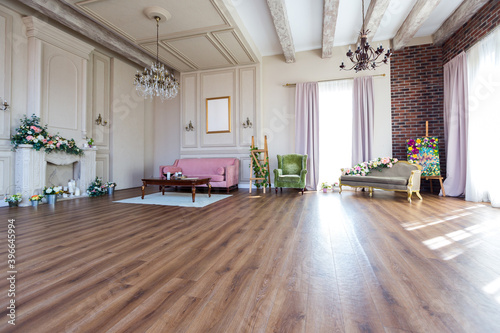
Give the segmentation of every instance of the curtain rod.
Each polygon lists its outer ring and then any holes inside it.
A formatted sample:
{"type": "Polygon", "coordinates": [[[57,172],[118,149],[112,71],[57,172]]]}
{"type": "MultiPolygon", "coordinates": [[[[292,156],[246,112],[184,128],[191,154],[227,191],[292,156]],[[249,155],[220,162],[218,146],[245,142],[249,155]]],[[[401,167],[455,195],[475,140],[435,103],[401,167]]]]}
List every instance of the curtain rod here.
{"type": "MultiPolygon", "coordinates": [[[[336,79],[322,80],[316,82],[327,82],[331,81],[346,80],[355,79],[352,77],[350,78],[340,78],[336,79]]],[[[296,86],[296,83],[287,83],[282,86],[284,87],[291,87],[296,86]]],[[[375,75],[372,75],[372,77],[385,76],[387,75],[385,74],[379,74],[375,75]]]]}

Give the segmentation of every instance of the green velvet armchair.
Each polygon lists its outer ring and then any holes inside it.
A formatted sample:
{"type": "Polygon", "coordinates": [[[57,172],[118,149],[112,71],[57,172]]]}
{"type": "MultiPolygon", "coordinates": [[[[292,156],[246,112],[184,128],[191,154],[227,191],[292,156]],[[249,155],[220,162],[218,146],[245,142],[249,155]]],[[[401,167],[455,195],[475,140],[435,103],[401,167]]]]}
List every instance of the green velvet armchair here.
{"type": "Polygon", "coordinates": [[[286,155],[277,155],[278,163],[278,169],[273,169],[274,175],[274,182],[276,194],[278,190],[278,186],[282,190],[283,187],[288,188],[297,188],[301,189],[303,195],[306,184],[306,177],[307,171],[306,167],[307,159],[307,155],[293,154],[286,155]]]}

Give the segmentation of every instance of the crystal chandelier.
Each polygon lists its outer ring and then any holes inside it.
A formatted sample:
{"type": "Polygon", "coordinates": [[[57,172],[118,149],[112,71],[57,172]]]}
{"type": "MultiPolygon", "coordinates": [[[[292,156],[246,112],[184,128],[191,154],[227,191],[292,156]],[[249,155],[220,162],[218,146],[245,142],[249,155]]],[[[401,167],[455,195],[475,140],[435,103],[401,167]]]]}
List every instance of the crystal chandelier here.
{"type": "Polygon", "coordinates": [[[152,64],[150,68],[145,68],[142,73],[138,71],[135,76],[134,83],[139,94],[140,95],[146,98],[153,98],[153,96],[157,96],[163,101],[176,97],[179,89],[179,84],[171,71],[158,61],[159,47],[159,23],[161,19],[159,16],[153,16],[156,21],[157,32],[156,45],[157,47],[156,62],[152,64]]]}
{"type": "Polygon", "coordinates": [[[355,52],[352,52],[350,48],[346,55],[350,59],[353,64],[352,68],[346,69],[343,61],[340,67],[341,70],[350,70],[354,69],[356,73],[363,70],[372,70],[382,63],[387,64],[389,59],[392,54],[390,47],[384,56],[384,59],[377,62],[377,60],[384,51],[384,49],[381,45],[375,50],[371,47],[367,40],[367,36],[370,31],[365,29],[364,12],[364,0],[362,2],[362,15],[363,21],[362,30],[360,33],[360,44],[355,52]]]}

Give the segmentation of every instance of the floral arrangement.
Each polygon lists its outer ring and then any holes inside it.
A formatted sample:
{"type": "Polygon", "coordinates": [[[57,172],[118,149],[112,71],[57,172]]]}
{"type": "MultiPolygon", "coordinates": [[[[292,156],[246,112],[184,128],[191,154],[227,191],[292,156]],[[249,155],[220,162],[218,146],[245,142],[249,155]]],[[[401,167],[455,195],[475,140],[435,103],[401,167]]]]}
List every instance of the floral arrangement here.
{"type": "Polygon", "coordinates": [[[55,195],[63,193],[63,190],[61,186],[54,186],[50,187],[44,187],[43,192],[44,195],[55,195]]]}
{"type": "Polygon", "coordinates": [[[104,195],[106,192],[106,185],[104,185],[102,184],[102,180],[97,177],[96,177],[95,181],[91,183],[87,189],[87,194],[91,197],[95,197],[104,195]]]}
{"type": "Polygon", "coordinates": [[[35,150],[39,151],[41,148],[45,148],[45,152],[49,153],[55,150],[64,152],[75,155],[82,155],[83,151],[79,148],[77,146],[74,139],[66,139],[58,135],[49,134],[47,130],[47,125],[43,126],[40,125],[40,118],[33,114],[30,119],[25,116],[21,120],[21,126],[16,130],[16,134],[11,137],[11,142],[14,146],[13,151],[21,144],[31,144],[35,150]]]}
{"type": "Polygon", "coordinates": [[[42,195],[34,195],[30,197],[29,200],[30,201],[41,201],[44,196],[42,195]]]}
{"type": "Polygon", "coordinates": [[[13,202],[11,203],[17,202],[21,202],[22,200],[22,195],[21,193],[17,193],[17,194],[10,195],[10,196],[8,195],[4,197],[4,201],[7,202],[13,202]]]}
{"type": "Polygon", "coordinates": [[[320,183],[322,184],[320,185],[322,189],[328,189],[332,188],[332,186],[326,182],[322,182],[324,183],[320,183]]]}
{"type": "Polygon", "coordinates": [[[112,182],[107,182],[103,185],[107,188],[112,188],[116,187],[116,183],[112,182]]]}
{"type": "Polygon", "coordinates": [[[380,171],[384,168],[390,168],[399,160],[395,158],[383,157],[385,158],[380,158],[372,160],[368,162],[363,162],[358,164],[351,168],[341,168],[342,175],[367,176],[372,170],[376,170],[380,171]]]}

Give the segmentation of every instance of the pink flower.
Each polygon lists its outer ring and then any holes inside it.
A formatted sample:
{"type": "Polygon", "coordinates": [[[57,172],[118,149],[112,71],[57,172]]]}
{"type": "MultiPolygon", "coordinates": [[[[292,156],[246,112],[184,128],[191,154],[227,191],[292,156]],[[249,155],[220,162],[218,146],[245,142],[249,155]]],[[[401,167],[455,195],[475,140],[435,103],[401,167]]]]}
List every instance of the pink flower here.
{"type": "Polygon", "coordinates": [[[56,145],[57,148],[59,148],[61,144],[59,141],[56,145]]]}
{"type": "Polygon", "coordinates": [[[29,135],[25,138],[29,141],[31,141],[35,138],[31,135],[29,135]]]}
{"type": "Polygon", "coordinates": [[[45,138],[43,141],[44,144],[48,142],[47,141],[45,138]]]}

